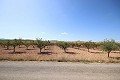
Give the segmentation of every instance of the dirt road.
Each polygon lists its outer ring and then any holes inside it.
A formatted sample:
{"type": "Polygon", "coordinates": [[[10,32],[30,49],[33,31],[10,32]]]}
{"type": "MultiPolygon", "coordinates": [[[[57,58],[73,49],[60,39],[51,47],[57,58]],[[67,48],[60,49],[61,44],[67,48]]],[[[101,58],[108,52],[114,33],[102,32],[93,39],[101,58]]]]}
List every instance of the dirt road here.
{"type": "Polygon", "coordinates": [[[71,63],[49,62],[0,62],[0,80],[120,80],[120,64],[104,64],[92,63],[88,64],[80,63],[71,63]]]}

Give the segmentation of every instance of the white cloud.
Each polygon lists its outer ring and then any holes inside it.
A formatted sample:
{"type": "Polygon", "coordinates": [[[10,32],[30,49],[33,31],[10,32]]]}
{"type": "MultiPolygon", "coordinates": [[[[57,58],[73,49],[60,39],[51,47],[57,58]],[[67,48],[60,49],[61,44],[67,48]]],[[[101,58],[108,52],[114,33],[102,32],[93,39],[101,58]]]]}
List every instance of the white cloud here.
{"type": "Polygon", "coordinates": [[[60,34],[62,35],[68,35],[68,33],[67,32],[63,32],[63,33],[60,34]]]}
{"type": "Polygon", "coordinates": [[[66,32],[62,32],[64,33],[60,33],[58,36],[68,35],[68,33],[66,32]]]}

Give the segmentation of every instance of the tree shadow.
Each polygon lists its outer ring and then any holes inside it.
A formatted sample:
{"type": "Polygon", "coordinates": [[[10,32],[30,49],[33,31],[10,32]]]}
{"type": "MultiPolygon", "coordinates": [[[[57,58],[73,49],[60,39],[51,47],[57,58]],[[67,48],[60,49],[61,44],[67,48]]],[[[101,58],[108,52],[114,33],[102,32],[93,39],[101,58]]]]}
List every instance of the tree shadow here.
{"type": "Polygon", "coordinates": [[[77,54],[74,52],[65,52],[68,54],[77,54]]]}
{"type": "Polygon", "coordinates": [[[90,50],[90,53],[99,54],[105,54],[102,52],[91,52],[90,50]]]}
{"type": "Polygon", "coordinates": [[[22,54],[27,52],[23,52],[17,51],[15,52],[9,52],[9,54],[22,54]]]}
{"type": "Polygon", "coordinates": [[[43,49],[46,50],[51,50],[49,48],[45,48],[47,49],[43,49]]]}
{"type": "Polygon", "coordinates": [[[113,52],[111,53],[115,53],[119,54],[120,52],[113,52]]]}
{"type": "Polygon", "coordinates": [[[2,49],[5,50],[14,50],[12,49],[2,49]]]}
{"type": "Polygon", "coordinates": [[[36,50],[34,49],[25,49],[28,50],[36,50]]]}
{"type": "Polygon", "coordinates": [[[40,54],[51,55],[53,53],[51,52],[46,51],[42,52],[37,54],[40,54]]]}
{"type": "Polygon", "coordinates": [[[118,60],[120,60],[120,57],[108,57],[110,58],[118,60]]]}
{"type": "Polygon", "coordinates": [[[18,48],[25,48],[25,46],[21,46],[19,47],[18,45],[18,48]]]}

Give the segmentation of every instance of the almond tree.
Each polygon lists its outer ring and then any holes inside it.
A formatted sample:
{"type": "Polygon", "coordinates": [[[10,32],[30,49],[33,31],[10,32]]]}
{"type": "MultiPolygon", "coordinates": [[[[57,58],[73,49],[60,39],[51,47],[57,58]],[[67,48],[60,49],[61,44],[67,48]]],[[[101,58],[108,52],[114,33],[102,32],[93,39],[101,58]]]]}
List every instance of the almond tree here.
{"type": "Polygon", "coordinates": [[[4,40],[1,40],[0,43],[1,46],[5,48],[6,48],[6,43],[8,43],[4,40]]]}
{"type": "Polygon", "coordinates": [[[16,39],[14,39],[11,44],[13,47],[14,48],[13,53],[15,53],[16,46],[18,46],[18,40],[16,39]]]}
{"type": "Polygon", "coordinates": [[[25,41],[24,44],[26,46],[26,50],[28,50],[28,47],[32,44],[28,41],[25,41]]]}
{"type": "Polygon", "coordinates": [[[97,44],[95,42],[91,42],[91,45],[94,50],[95,50],[96,47],[97,49],[97,44]]]}
{"type": "Polygon", "coordinates": [[[37,39],[36,42],[37,47],[39,48],[41,54],[41,51],[45,46],[44,40],[43,42],[42,39],[37,39]]]}
{"type": "Polygon", "coordinates": [[[70,48],[70,44],[67,42],[59,41],[61,42],[57,42],[57,45],[64,50],[65,53],[68,52],[66,51],[69,46],[70,48]]]}
{"type": "Polygon", "coordinates": [[[33,48],[35,48],[36,42],[33,40],[31,40],[30,43],[33,48]]]}
{"type": "Polygon", "coordinates": [[[92,42],[90,41],[88,42],[83,43],[83,44],[88,50],[89,53],[89,50],[92,46],[92,42]]]}
{"type": "Polygon", "coordinates": [[[10,49],[8,48],[12,45],[11,44],[10,40],[7,40],[5,44],[7,48],[8,51],[10,49]]]}
{"type": "Polygon", "coordinates": [[[49,41],[44,41],[44,51],[47,46],[47,49],[50,44],[50,41],[48,40],[49,41]]]}
{"type": "Polygon", "coordinates": [[[120,42],[117,43],[118,47],[119,52],[120,50],[120,42]]]}
{"type": "Polygon", "coordinates": [[[77,43],[76,41],[75,45],[78,49],[79,50],[82,45],[81,43],[77,43]]]}
{"type": "Polygon", "coordinates": [[[0,45],[1,47],[5,47],[5,41],[1,40],[0,41],[0,45]]]}
{"type": "Polygon", "coordinates": [[[118,45],[116,44],[115,40],[105,40],[102,45],[102,49],[108,53],[108,57],[110,57],[110,52],[118,49],[118,45]]]}
{"type": "Polygon", "coordinates": [[[0,48],[2,45],[2,41],[0,39],[0,48]]]}
{"type": "Polygon", "coordinates": [[[72,42],[71,41],[70,45],[73,49],[76,45],[76,43],[72,42]]]}
{"type": "Polygon", "coordinates": [[[23,42],[21,38],[17,40],[19,41],[18,42],[18,43],[20,49],[22,44],[23,46],[23,42]]]}

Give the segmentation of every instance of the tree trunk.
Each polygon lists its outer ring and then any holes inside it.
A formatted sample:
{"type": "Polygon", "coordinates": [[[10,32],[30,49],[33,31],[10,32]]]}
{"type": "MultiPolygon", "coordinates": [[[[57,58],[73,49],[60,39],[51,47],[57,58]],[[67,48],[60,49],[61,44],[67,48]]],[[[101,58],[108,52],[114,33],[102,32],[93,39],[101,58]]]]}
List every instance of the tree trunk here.
{"type": "Polygon", "coordinates": [[[108,59],[110,56],[110,52],[112,51],[108,51],[108,59]]]}
{"type": "Polygon", "coordinates": [[[88,47],[88,51],[89,53],[89,49],[88,47]]]}
{"type": "Polygon", "coordinates": [[[27,45],[26,50],[28,50],[28,46],[27,45]]]}
{"type": "Polygon", "coordinates": [[[33,48],[35,48],[34,44],[33,46],[32,44],[33,48]]]}
{"type": "Polygon", "coordinates": [[[66,49],[64,49],[64,52],[67,53],[66,49]]]}
{"type": "Polygon", "coordinates": [[[9,50],[9,46],[7,46],[7,50],[9,50]]]}
{"type": "Polygon", "coordinates": [[[41,52],[41,47],[40,49],[40,54],[41,52]]]}
{"type": "Polygon", "coordinates": [[[108,52],[108,59],[110,56],[110,52],[108,52]]]}
{"type": "Polygon", "coordinates": [[[14,49],[13,53],[15,53],[15,46],[14,49]]]}
{"type": "Polygon", "coordinates": [[[19,48],[21,48],[21,45],[19,45],[19,48]]]}

